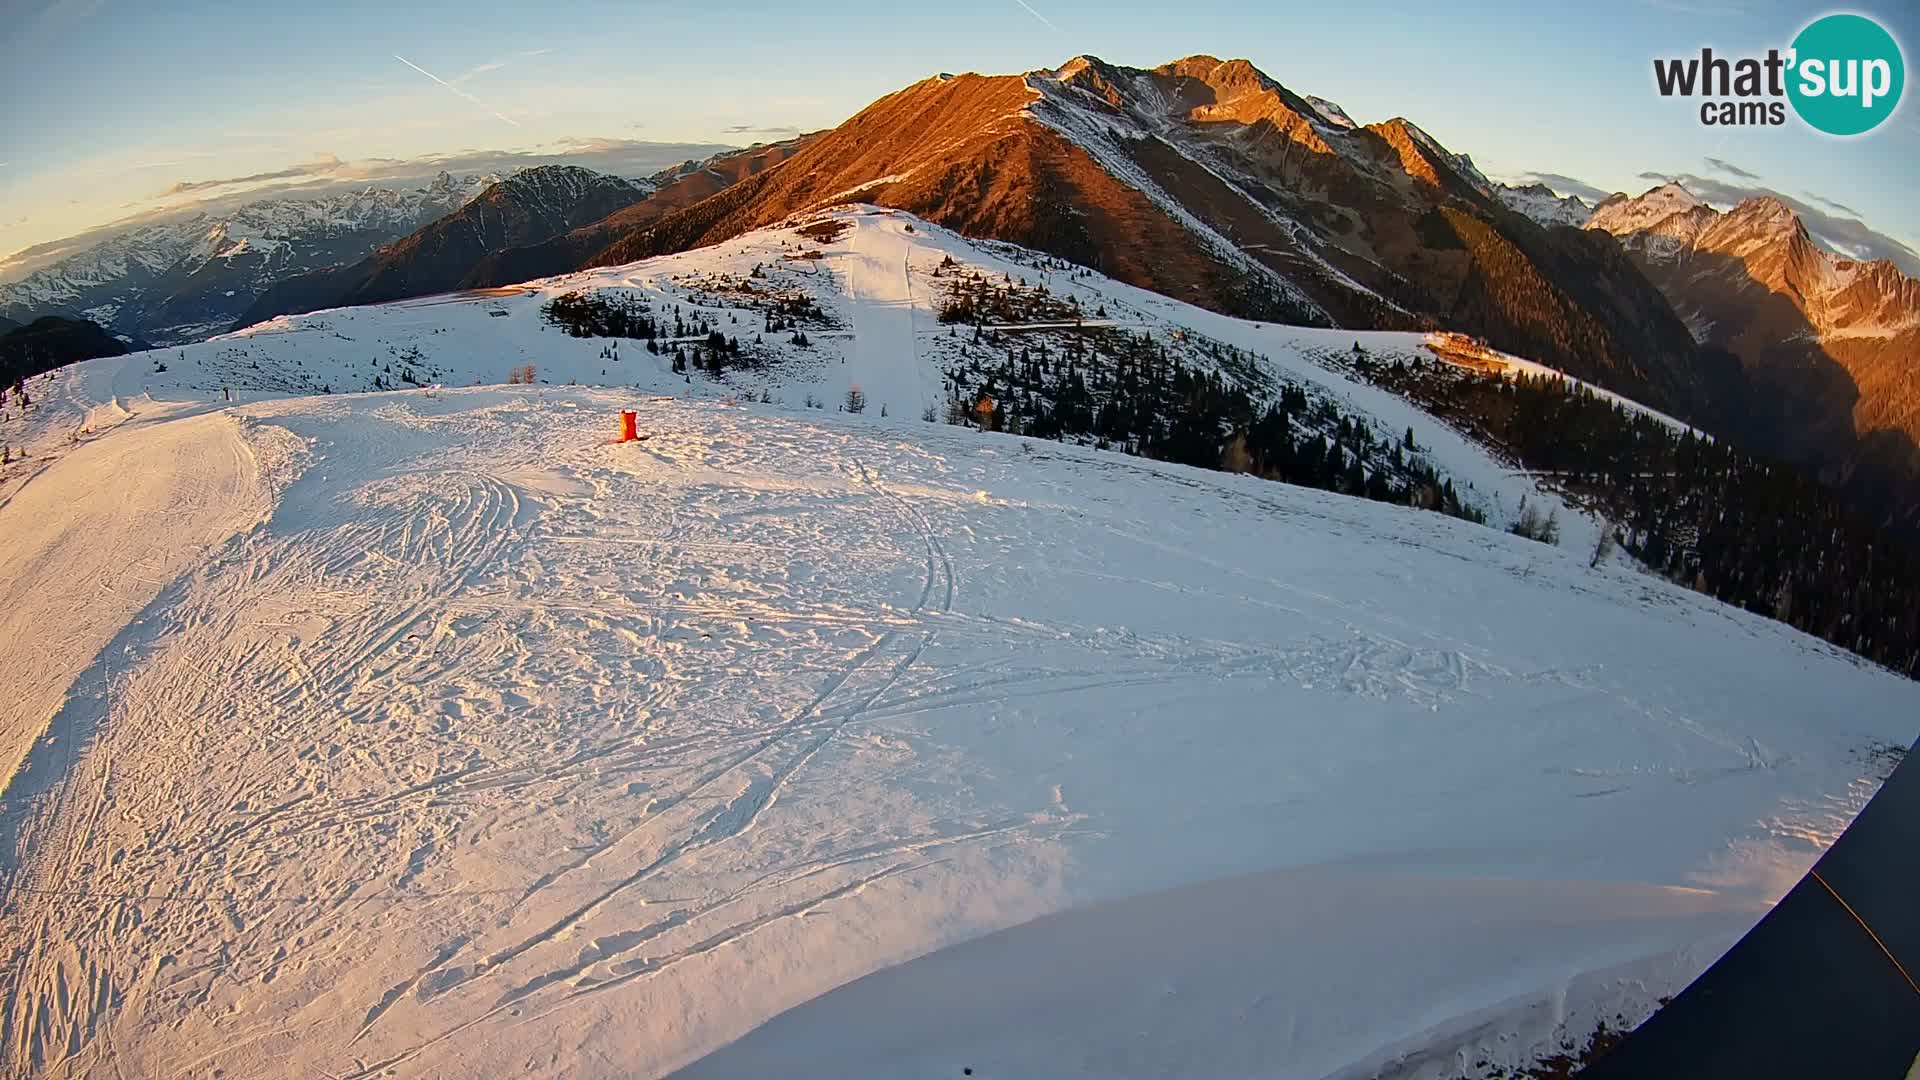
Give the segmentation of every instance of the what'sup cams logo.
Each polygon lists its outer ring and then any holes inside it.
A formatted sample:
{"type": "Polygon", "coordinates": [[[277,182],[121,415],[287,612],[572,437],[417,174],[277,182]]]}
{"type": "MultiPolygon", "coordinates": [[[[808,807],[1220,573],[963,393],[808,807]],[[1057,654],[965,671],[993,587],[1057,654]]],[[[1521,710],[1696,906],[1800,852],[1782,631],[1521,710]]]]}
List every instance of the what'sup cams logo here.
{"type": "Polygon", "coordinates": [[[1764,56],[1726,57],[1704,47],[1698,56],[1654,59],[1655,83],[1662,97],[1702,98],[1698,117],[1707,126],[1778,126],[1786,123],[1788,105],[1809,126],[1833,136],[1854,136],[1873,130],[1894,113],[1904,90],[1904,59],[1896,39],[1875,20],[1856,14],[1831,14],[1815,20],[1798,33],[1787,50],[1769,49],[1764,56]]]}

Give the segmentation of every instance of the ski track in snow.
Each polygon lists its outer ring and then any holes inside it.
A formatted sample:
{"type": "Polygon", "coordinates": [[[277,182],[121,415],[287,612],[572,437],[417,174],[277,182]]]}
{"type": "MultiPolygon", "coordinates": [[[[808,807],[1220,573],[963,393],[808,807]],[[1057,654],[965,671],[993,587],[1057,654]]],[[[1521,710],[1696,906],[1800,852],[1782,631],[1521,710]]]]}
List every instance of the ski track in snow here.
{"type": "Polygon", "coordinates": [[[844,277],[854,325],[852,368],[867,385],[860,386],[870,408],[877,411],[883,403],[910,418],[918,418],[923,407],[944,400],[938,371],[918,361],[910,267],[914,246],[900,233],[888,228],[855,228],[845,250],[835,253],[836,270],[844,277]]]}
{"type": "MultiPolygon", "coordinates": [[[[1678,954],[1686,959],[1607,984],[1634,1006],[1683,982],[1811,862],[1873,791],[1860,747],[1910,740],[1920,689],[1794,632],[1641,575],[1432,514],[1078,448],[922,423],[910,402],[940,399],[939,373],[915,359],[915,251],[894,223],[860,230],[828,258],[850,298],[851,363],[874,409],[861,418],[558,386],[303,398],[234,407],[147,400],[55,458],[0,505],[7,671],[28,673],[0,731],[22,764],[5,790],[0,1057],[8,1074],[51,1075],[663,1075],[860,976],[1057,911],[1243,873],[1287,871],[1291,888],[1322,896],[1326,865],[1392,872],[1403,895],[1496,895],[1531,926],[1530,896],[1585,895],[1567,933],[1529,937],[1527,960],[1446,952],[1444,997],[1312,1023],[1328,979],[1356,1004],[1416,978],[1302,946],[1314,977],[1242,987],[1306,1075],[1361,1061],[1536,991],[1560,1002],[1581,974],[1678,954]],[[608,444],[618,409],[638,410],[647,443],[608,444]]],[[[123,361],[81,366],[46,415],[80,418],[140,371],[123,361]]],[[[1275,329],[1207,316],[1206,332],[1261,348],[1275,329]]],[[[1392,400],[1355,384],[1348,396],[1398,426],[1392,400]]],[[[1459,469],[1469,452],[1422,428],[1459,469]]],[[[1106,287],[1138,312],[1163,302],[1106,287]]]]}

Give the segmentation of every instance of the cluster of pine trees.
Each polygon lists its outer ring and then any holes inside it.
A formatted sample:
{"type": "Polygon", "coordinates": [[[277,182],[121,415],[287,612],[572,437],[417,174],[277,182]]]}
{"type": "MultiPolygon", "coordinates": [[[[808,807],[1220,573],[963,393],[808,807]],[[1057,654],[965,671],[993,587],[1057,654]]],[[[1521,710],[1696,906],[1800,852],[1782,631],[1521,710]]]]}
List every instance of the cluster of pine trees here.
{"type": "MultiPolygon", "coordinates": [[[[573,291],[557,296],[544,307],[543,314],[548,322],[561,327],[572,337],[602,337],[653,340],[668,335],[645,302],[633,297],[612,297],[596,292],[573,291]]],[[[683,323],[680,332],[670,335],[674,337],[686,336],[683,323]]]]}
{"type": "MultiPolygon", "coordinates": [[[[562,327],[570,336],[644,340],[649,353],[672,356],[675,373],[697,369],[715,373],[757,361],[753,351],[741,344],[737,334],[727,334],[697,313],[690,318],[675,304],[669,323],[667,314],[656,315],[644,301],[630,296],[611,296],[597,292],[574,291],[558,296],[543,308],[548,323],[562,327]]],[[[763,316],[764,332],[788,334],[787,342],[804,348],[812,344],[800,327],[832,325],[822,308],[806,296],[768,296],[762,304],[753,305],[753,311],[763,316]]],[[[612,355],[603,350],[603,358],[618,360],[617,349],[612,355]]],[[[728,316],[733,323],[740,323],[738,311],[728,316]]],[[[765,340],[756,331],[752,344],[765,340]]]]}
{"type": "Polygon", "coordinates": [[[1726,602],[1781,621],[1913,677],[1920,677],[1920,553],[1858,517],[1825,487],[1788,466],[1673,426],[1558,377],[1479,375],[1435,363],[1382,362],[1361,358],[1353,366],[1367,378],[1407,395],[1506,454],[1576,500],[1617,523],[1624,547],[1645,564],[1673,580],[1726,602]]]}
{"type": "Polygon", "coordinates": [[[810,325],[818,326],[827,325],[824,312],[812,300],[802,297],[789,297],[775,300],[766,310],[764,328],[766,332],[797,331],[800,327],[810,325]]]}
{"type": "MultiPolygon", "coordinates": [[[[693,366],[716,376],[728,368],[741,366],[748,359],[737,337],[725,336],[716,329],[709,329],[704,339],[691,343],[691,357],[686,346],[677,346],[673,352],[672,371],[685,374],[693,366]]],[[[649,352],[659,350],[653,341],[648,341],[649,352]]]]}
{"type": "MultiPolygon", "coordinates": [[[[691,288],[694,300],[711,306],[738,308],[764,317],[763,332],[770,333],[797,331],[802,327],[833,328],[836,324],[819,305],[815,298],[806,292],[767,283],[774,277],[765,264],[755,264],[744,279],[720,275],[711,275],[682,286],[691,288]]],[[[737,314],[729,317],[735,322],[740,321],[737,314]]]]}
{"type": "MultiPolygon", "coordinates": [[[[1069,296],[1063,299],[1050,294],[1044,282],[1029,287],[1024,278],[1017,281],[1008,274],[996,279],[976,271],[962,268],[948,255],[934,270],[933,276],[946,279],[946,296],[938,308],[937,317],[942,324],[965,324],[979,327],[989,324],[1007,325],[1041,322],[1077,322],[1085,316],[1076,298],[1069,296]]],[[[1096,317],[1105,317],[1103,309],[1096,317]]]]}
{"type": "MultiPolygon", "coordinates": [[[[727,335],[697,315],[690,322],[676,305],[669,324],[665,315],[655,316],[648,305],[632,297],[610,297],[600,293],[570,292],[555,298],[543,308],[546,319],[576,337],[603,337],[645,340],[648,353],[671,356],[671,370],[681,374],[696,369],[715,374],[753,362],[753,357],[736,335],[727,335]]],[[[602,358],[619,360],[617,351],[602,350],[602,358]]],[[[767,316],[770,327],[777,317],[771,310],[767,316]]]]}
{"type": "Polygon", "coordinates": [[[1311,399],[1303,389],[1291,385],[1269,394],[1250,355],[1212,341],[1197,347],[1212,354],[1212,366],[1191,365],[1150,334],[1109,327],[1070,331],[1057,354],[1045,345],[1009,345],[1010,335],[977,329],[962,359],[948,368],[948,421],[1043,438],[1084,441],[1156,459],[1237,472],[1404,505],[1417,506],[1484,523],[1485,517],[1427,463],[1410,439],[1378,435],[1366,421],[1343,414],[1330,399],[1311,399]],[[975,353],[1005,346],[1004,356],[984,360],[975,353]]]}

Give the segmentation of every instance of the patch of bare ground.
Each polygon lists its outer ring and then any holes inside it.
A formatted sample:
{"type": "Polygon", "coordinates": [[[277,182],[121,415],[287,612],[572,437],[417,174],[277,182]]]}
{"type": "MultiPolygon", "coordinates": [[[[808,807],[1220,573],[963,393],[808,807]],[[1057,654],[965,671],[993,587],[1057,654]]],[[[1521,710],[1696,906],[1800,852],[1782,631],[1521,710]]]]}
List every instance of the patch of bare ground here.
{"type": "MultiPolygon", "coordinates": [[[[1569,1080],[1605,1056],[1624,1041],[1635,1025],[1628,1023],[1625,1016],[1617,1014],[1612,1020],[1601,1019],[1591,1034],[1581,1043],[1566,1038],[1559,1049],[1540,1058],[1530,1065],[1514,1070],[1507,1070],[1483,1061],[1477,1066],[1481,1070],[1492,1070],[1472,1074],[1487,1080],[1569,1080]]],[[[1663,1007],[1671,998],[1664,998],[1659,1002],[1663,1007]]]]}
{"type": "Polygon", "coordinates": [[[841,218],[829,218],[804,226],[795,230],[798,235],[823,245],[833,243],[851,227],[851,223],[841,218]]]}

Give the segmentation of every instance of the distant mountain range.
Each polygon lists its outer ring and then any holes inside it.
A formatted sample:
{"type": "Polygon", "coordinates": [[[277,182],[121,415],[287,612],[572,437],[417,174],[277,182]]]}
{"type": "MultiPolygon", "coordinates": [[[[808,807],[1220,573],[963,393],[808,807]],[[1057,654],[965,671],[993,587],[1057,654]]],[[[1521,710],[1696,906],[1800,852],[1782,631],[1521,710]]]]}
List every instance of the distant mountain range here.
{"type": "Polygon", "coordinates": [[[584,266],[608,265],[610,247],[628,234],[670,214],[694,206],[742,181],[760,174],[793,156],[817,136],[809,135],[717,155],[705,161],[689,162],[650,179],[656,189],[644,200],[596,222],[534,244],[497,251],[474,267],[462,283],[467,287],[498,286],[571,271],[584,266]]]}
{"type": "Polygon", "coordinates": [[[1664,184],[1635,197],[1616,195],[1597,206],[1587,228],[1614,234],[1701,341],[1736,354],[1752,387],[1734,429],[1750,442],[1809,467],[1907,527],[1920,527],[1916,477],[1920,470],[1920,284],[1886,260],[1863,262],[1839,256],[1819,246],[1795,212],[1777,197],[1750,198],[1724,212],[1707,205],[1677,184],[1664,184]]]}
{"type": "Polygon", "coordinates": [[[1544,226],[1583,227],[1592,215],[1593,208],[1577,196],[1561,196],[1541,182],[1519,187],[1496,184],[1495,194],[1502,204],[1544,226]]]}
{"type": "Polygon", "coordinates": [[[401,238],[467,203],[500,178],[493,175],[457,177],[443,172],[425,186],[400,189],[369,187],[314,199],[263,199],[220,214],[203,212],[146,225],[91,247],[0,288],[0,315],[20,323],[46,313],[89,319],[117,335],[166,345],[195,340],[226,330],[264,289],[287,277],[353,262],[381,244],[401,238]]]}
{"type": "Polygon", "coordinates": [[[602,217],[648,196],[650,185],[571,166],[544,166],[526,170],[494,183],[454,211],[348,265],[287,278],[264,290],[236,322],[245,326],[281,314],[388,301],[455,289],[474,266],[499,249],[542,239],[602,217]]]}
{"type": "Polygon", "coordinates": [[[347,266],[290,277],[263,291],[234,324],[236,328],[285,314],[393,300],[467,288],[507,284],[571,270],[628,229],[694,203],[786,157],[803,139],[727,152],[703,161],[687,161],[638,182],[570,166],[547,166],[524,170],[492,185],[453,212],[347,266]]]}

